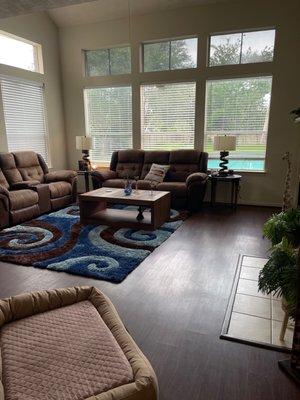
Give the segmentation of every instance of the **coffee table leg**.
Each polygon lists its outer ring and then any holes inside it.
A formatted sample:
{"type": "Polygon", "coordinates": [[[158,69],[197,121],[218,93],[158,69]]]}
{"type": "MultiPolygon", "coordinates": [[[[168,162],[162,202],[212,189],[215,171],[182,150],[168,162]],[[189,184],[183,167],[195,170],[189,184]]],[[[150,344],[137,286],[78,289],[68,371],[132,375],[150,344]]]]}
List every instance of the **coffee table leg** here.
{"type": "Polygon", "coordinates": [[[137,217],[135,218],[139,221],[142,221],[144,219],[143,212],[145,209],[144,207],[140,206],[139,205],[138,212],[139,210],[137,217]]]}

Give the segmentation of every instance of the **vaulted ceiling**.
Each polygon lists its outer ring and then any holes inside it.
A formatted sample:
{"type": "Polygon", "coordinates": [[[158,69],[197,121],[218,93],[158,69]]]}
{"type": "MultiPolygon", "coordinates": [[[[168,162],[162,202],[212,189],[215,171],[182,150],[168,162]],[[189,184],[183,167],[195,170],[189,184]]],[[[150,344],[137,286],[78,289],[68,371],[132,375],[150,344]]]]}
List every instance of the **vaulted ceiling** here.
{"type": "Polygon", "coordinates": [[[0,0],[0,17],[6,17],[15,15],[26,14],[38,11],[43,11],[48,10],[51,17],[58,26],[68,26],[96,22],[100,21],[120,18],[128,16],[130,7],[130,13],[133,15],[138,15],[152,13],[172,9],[227,1],[231,0],[97,0],[97,1],[83,0],[0,0]]]}

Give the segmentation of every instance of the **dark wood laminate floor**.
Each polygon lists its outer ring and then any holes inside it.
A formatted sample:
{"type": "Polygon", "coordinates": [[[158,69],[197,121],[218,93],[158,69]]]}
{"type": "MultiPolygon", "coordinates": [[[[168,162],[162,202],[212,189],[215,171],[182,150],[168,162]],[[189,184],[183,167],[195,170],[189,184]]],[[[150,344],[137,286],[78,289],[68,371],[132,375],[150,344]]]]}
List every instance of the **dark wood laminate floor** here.
{"type": "Polygon", "coordinates": [[[236,213],[223,210],[212,211],[208,209],[202,213],[191,217],[164,243],[157,249],[121,284],[115,284],[73,276],[68,274],[0,263],[0,296],[5,297],[28,291],[76,285],[93,285],[101,289],[112,299],[128,329],[151,362],[157,374],[159,380],[161,400],[293,400],[300,399],[300,390],[278,369],[277,360],[287,357],[279,353],[221,340],[219,336],[233,280],[239,253],[260,256],[265,256],[268,242],[262,238],[261,230],[264,222],[273,210],[267,208],[249,207],[240,207],[236,213]]]}

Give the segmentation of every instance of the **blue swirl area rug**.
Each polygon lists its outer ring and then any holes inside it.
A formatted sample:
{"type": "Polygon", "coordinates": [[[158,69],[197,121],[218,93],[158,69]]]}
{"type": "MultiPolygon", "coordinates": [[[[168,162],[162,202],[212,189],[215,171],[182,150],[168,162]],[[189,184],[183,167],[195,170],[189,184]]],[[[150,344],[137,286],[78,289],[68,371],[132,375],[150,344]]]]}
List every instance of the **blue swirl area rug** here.
{"type": "MultiPolygon", "coordinates": [[[[118,283],[125,279],[153,250],[170,237],[173,232],[181,225],[185,215],[172,210],[170,220],[158,229],[154,231],[141,231],[129,229],[120,229],[104,226],[81,225],[79,221],[79,211],[78,206],[71,206],[62,210],[49,214],[19,225],[0,231],[0,260],[17,264],[58,271],[62,271],[70,273],[118,283]]],[[[118,208],[137,209],[132,206],[114,206],[118,208]]]]}

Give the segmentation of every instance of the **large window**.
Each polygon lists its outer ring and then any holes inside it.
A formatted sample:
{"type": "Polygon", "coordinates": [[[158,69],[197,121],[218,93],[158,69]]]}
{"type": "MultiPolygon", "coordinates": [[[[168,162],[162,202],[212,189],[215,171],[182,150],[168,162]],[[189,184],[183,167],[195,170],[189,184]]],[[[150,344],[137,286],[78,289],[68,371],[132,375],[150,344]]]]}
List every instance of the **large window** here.
{"type": "Polygon", "coordinates": [[[141,86],[141,124],[142,148],[147,150],[193,148],[194,144],[195,103],[195,94],[196,84],[193,82],[186,83],[154,84],[141,86]]]}
{"type": "Polygon", "coordinates": [[[275,34],[275,30],[263,30],[261,31],[257,31],[238,33],[215,35],[211,36],[210,41],[209,66],[240,64],[267,62],[273,61],[274,48],[275,34]]]}
{"type": "Polygon", "coordinates": [[[0,63],[11,66],[16,67],[35,72],[43,72],[41,62],[40,63],[39,51],[41,51],[40,46],[25,40],[0,31],[0,63]]]}
{"type": "Polygon", "coordinates": [[[167,41],[163,41],[152,43],[145,43],[142,45],[143,55],[143,72],[173,70],[179,69],[196,68],[197,66],[197,38],[189,38],[187,39],[182,39],[167,41]]]}
{"type": "Polygon", "coordinates": [[[216,80],[207,80],[206,89],[205,126],[205,151],[209,152],[210,156],[209,166],[217,169],[219,153],[213,152],[213,136],[227,134],[236,135],[237,139],[237,150],[230,153],[230,160],[229,164],[231,168],[245,170],[264,170],[264,163],[268,130],[269,113],[272,81],[272,77],[257,77],[253,78],[247,78],[216,80]]]}
{"type": "Polygon", "coordinates": [[[131,51],[130,47],[118,47],[114,48],[93,50],[84,50],[85,60],[86,76],[103,76],[112,75],[127,74],[131,73],[131,51]]]}
{"type": "Polygon", "coordinates": [[[45,112],[44,93],[44,89],[42,85],[25,81],[0,77],[1,89],[3,103],[5,126],[9,151],[18,151],[30,149],[42,155],[47,163],[50,164],[48,144],[48,135],[45,112]]]}
{"type": "Polygon", "coordinates": [[[122,87],[106,87],[88,88],[84,90],[86,126],[87,134],[94,137],[95,148],[91,153],[91,159],[95,162],[109,162],[113,151],[125,149],[132,147],[132,95],[131,86],[124,86],[122,87]]]}

